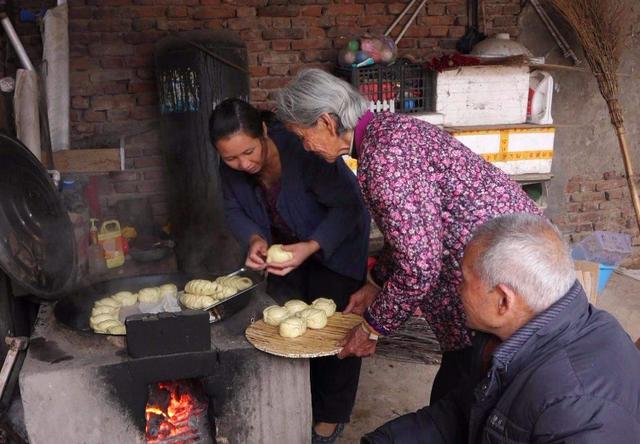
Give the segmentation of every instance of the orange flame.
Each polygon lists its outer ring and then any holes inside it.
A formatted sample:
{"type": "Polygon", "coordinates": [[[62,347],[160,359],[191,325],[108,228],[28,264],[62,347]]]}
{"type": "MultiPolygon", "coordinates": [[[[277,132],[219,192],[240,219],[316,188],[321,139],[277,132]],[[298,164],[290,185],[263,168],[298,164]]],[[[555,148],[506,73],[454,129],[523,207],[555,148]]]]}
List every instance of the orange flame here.
{"type": "Polygon", "coordinates": [[[201,414],[207,408],[199,405],[198,400],[187,391],[180,390],[180,384],[173,382],[162,382],[158,384],[159,389],[166,390],[170,395],[169,405],[166,408],[166,412],[161,406],[155,405],[147,405],[145,414],[147,422],[146,431],[147,443],[158,443],[169,438],[185,434],[198,433],[189,422],[189,418],[193,415],[201,414]],[[152,428],[151,424],[160,420],[158,416],[162,417],[160,424],[152,428]]]}

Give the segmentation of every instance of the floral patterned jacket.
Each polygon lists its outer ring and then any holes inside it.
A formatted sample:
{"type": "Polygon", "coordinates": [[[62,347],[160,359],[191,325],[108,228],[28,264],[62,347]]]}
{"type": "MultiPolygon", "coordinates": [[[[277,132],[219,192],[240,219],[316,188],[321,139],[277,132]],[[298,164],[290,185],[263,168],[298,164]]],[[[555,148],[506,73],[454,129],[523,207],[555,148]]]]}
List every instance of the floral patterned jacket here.
{"type": "Polygon", "coordinates": [[[372,327],[384,335],[395,331],[419,306],[444,350],[458,349],[470,344],[458,288],[462,277],[460,264],[464,248],[476,226],[498,215],[521,212],[540,214],[533,201],[504,173],[474,153],[443,130],[407,115],[381,113],[374,116],[366,127],[359,151],[358,179],[367,205],[374,220],[384,235],[385,247],[372,273],[373,280],[382,285],[382,291],[365,313],[365,318],[372,327]]]}

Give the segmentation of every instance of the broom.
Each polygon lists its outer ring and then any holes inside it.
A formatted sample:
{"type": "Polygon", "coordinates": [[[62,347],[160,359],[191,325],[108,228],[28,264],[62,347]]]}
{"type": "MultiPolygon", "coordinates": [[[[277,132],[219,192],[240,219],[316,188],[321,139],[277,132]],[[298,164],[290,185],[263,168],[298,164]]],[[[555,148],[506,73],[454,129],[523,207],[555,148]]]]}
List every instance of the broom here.
{"type": "Polygon", "coordinates": [[[637,224],[640,230],[640,203],[634,179],[634,173],[629,154],[626,140],[622,106],[619,101],[619,89],[617,73],[623,50],[626,45],[629,30],[631,26],[633,17],[629,0],[548,0],[566,20],[575,32],[584,51],[584,55],[597,81],[599,89],[608,106],[612,124],[616,132],[622,155],[632,202],[635,212],[637,224]]]}

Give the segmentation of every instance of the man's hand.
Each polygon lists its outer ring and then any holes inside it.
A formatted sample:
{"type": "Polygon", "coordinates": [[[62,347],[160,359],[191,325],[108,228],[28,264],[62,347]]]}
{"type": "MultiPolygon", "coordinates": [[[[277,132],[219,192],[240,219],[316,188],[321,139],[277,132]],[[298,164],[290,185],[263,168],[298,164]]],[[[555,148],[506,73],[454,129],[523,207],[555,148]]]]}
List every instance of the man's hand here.
{"type": "Polygon", "coordinates": [[[343,313],[352,313],[362,315],[365,311],[374,301],[380,290],[370,283],[366,283],[366,284],[350,296],[349,303],[343,313]]]}
{"type": "Polygon", "coordinates": [[[345,338],[339,341],[337,345],[343,347],[337,356],[340,360],[350,356],[364,357],[373,355],[375,352],[377,341],[369,339],[369,334],[365,331],[361,325],[357,325],[349,332],[345,338]]]}
{"type": "Polygon", "coordinates": [[[309,257],[316,252],[320,250],[320,245],[315,240],[311,240],[282,246],[282,250],[293,253],[293,258],[285,262],[271,263],[266,266],[268,272],[275,275],[284,276],[299,266],[309,257]]]}
{"type": "Polygon", "coordinates": [[[253,235],[250,239],[248,253],[246,258],[245,265],[251,269],[256,270],[264,270],[266,267],[266,260],[268,245],[265,239],[257,235],[253,235]]]}

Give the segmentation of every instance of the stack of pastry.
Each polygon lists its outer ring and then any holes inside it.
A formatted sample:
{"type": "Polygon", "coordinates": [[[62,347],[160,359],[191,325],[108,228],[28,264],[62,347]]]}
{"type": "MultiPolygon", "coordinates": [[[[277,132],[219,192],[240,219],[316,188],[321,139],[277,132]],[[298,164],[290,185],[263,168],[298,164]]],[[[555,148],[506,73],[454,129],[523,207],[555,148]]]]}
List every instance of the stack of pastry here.
{"type": "Polygon", "coordinates": [[[201,309],[212,306],[217,302],[224,300],[247,288],[251,287],[253,283],[250,278],[237,276],[222,276],[213,281],[198,279],[190,281],[185,285],[184,294],[180,296],[180,302],[185,306],[192,309],[201,309]]]}
{"type": "Polygon", "coordinates": [[[282,337],[293,338],[303,335],[308,328],[313,329],[323,329],[327,324],[328,318],[334,314],[337,306],[333,300],[324,298],[315,299],[311,306],[300,300],[290,300],[283,306],[274,305],[266,308],[263,312],[263,319],[265,323],[279,328],[279,333],[282,337]]]}

